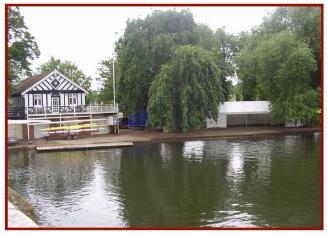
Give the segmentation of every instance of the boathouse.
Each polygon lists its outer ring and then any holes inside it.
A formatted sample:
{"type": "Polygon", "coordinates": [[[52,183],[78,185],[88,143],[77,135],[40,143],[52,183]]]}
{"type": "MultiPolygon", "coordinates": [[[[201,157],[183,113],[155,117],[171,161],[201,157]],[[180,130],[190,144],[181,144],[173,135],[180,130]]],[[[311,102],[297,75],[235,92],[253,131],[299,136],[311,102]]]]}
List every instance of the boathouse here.
{"type": "MultiPolygon", "coordinates": [[[[77,108],[85,105],[86,96],[88,92],[80,86],[57,71],[49,72],[45,74],[33,76],[23,80],[15,86],[15,92],[11,95],[12,101],[12,107],[21,108],[22,117],[34,117],[48,114],[52,115],[62,113],[74,111],[74,107],[77,108]]],[[[19,114],[16,110],[13,114],[19,114]]]]}
{"type": "MultiPolygon", "coordinates": [[[[55,69],[54,71],[43,74],[30,77],[23,80],[14,87],[15,91],[10,97],[8,109],[8,120],[50,120],[54,126],[61,126],[65,125],[87,123],[93,126],[95,122],[103,126],[94,132],[90,126],[90,131],[84,131],[86,135],[99,134],[105,134],[110,132],[110,126],[117,126],[118,105],[95,105],[87,104],[86,99],[88,92],[82,87],[55,69]]],[[[33,123],[28,128],[31,137],[38,138],[44,136],[44,132],[38,130],[49,126],[33,123]]],[[[24,132],[26,127],[22,126],[24,132]]]]}
{"type": "Polygon", "coordinates": [[[270,102],[266,101],[228,101],[219,106],[219,114],[217,122],[213,119],[206,119],[206,128],[225,128],[235,126],[253,126],[260,125],[265,126],[271,123],[269,115],[270,111],[270,102]]]}

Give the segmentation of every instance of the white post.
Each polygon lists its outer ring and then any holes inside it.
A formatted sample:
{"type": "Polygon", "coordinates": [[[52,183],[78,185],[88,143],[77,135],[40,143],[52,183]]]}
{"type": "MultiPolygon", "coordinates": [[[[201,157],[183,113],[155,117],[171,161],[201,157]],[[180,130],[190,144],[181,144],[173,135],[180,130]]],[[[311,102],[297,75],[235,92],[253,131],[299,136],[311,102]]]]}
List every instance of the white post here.
{"type": "Polygon", "coordinates": [[[76,116],[76,112],[75,105],[73,107],[74,116],[76,116]]]}

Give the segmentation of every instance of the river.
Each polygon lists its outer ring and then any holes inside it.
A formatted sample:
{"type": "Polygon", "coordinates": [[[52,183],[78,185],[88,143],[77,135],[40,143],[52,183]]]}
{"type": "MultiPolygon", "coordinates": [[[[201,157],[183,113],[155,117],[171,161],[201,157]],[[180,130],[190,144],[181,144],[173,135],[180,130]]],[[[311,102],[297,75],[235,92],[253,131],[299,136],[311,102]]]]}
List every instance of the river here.
{"type": "Polygon", "coordinates": [[[24,195],[37,211],[39,225],[52,227],[234,227],[316,227],[320,225],[321,194],[320,179],[321,158],[320,133],[287,135],[223,140],[206,140],[154,143],[139,143],[132,147],[125,148],[61,152],[38,152],[30,150],[9,151],[8,161],[9,171],[9,186],[24,195]]]}

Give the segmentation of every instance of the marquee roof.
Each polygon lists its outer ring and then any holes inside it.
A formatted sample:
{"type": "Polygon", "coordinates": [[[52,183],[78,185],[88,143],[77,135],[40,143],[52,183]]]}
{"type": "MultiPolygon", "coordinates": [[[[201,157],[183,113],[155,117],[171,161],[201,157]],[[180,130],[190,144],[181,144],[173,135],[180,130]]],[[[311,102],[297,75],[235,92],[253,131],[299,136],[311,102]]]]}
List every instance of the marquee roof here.
{"type": "Polygon", "coordinates": [[[270,102],[268,101],[228,101],[230,102],[225,102],[221,105],[219,109],[219,113],[232,114],[262,114],[269,113],[270,111],[270,102]]]}

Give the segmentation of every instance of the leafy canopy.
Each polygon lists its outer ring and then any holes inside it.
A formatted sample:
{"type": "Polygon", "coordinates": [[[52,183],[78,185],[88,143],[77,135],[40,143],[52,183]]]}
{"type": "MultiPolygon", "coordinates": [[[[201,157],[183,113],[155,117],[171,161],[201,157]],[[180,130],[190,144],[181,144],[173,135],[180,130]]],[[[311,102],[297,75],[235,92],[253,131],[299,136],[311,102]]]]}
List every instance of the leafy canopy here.
{"type": "Polygon", "coordinates": [[[25,24],[24,19],[20,12],[18,7],[9,7],[8,18],[8,70],[9,92],[13,92],[13,86],[22,79],[26,77],[31,75],[31,68],[30,70],[31,61],[40,56],[40,52],[34,38],[28,31],[28,29],[25,24]]]}
{"type": "Polygon", "coordinates": [[[276,9],[273,13],[267,16],[264,20],[259,29],[259,33],[262,34],[275,33],[287,30],[289,32],[293,34],[297,40],[306,43],[310,49],[314,56],[318,69],[317,69],[311,73],[311,84],[313,88],[320,87],[321,75],[321,12],[320,7],[281,7],[276,9]]]}
{"type": "Polygon", "coordinates": [[[218,115],[218,107],[220,102],[223,101],[223,91],[221,85],[221,71],[217,65],[215,57],[209,52],[197,46],[180,46],[175,51],[171,60],[167,63],[161,66],[160,71],[151,85],[149,92],[149,101],[148,108],[149,118],[148,123],[150,127],[162,127],[166,125],[171,131],[185,131],[189,129],[205,127],[205,118],[213,118],[217,119],[218,115]]]}
{"type": "Polygon", "coordinates": [[[178,11],[168,10],[170,11],[155,11],[144,19],[129,20],[124,34],[117,45],[118,61],[117,60],[118,72],[118,98],[121,107],[127,115],[134,113],[141,110],[146,110],[149,102],[149,89],[164,64],[171,60],[174,55],[178,47],[187,45],[194,46],[198,46],[211,52],[222,74],[221,79],[221,83],[225,90],[224,95],[228,99],[230,83],[225,80],[226,76],[233,74],[232,69],[228,64],[229,58],[225,59],[215,35],[210,28],[205,25],[199,25],[195,23],[192,13],[186,10],[178,11]]]}
{"type": "MultiPolygon", "coordinates": [[[[294,35],[286,31],[272,34],[267,34],[261,38],[255,43],[245,47],[239,55],[238,59],[239,71],[238,75],[242,82],[253,85],[249,90],[253,92],[250,97],[254,99],[254,95],[265,97],[272,102],[272,121],[277,124],[289,122],[301,121],[304,123],[311,120],[305,118],[314,116],[318,108],[319,102],[319,96],[316,91],[311,86],[310,74],[316,70],[316,62],[310,48],[305,43],[297,41],[294,35]],[[309,99],[307,100],[307,94],[309,99]]],[[[243,85],[244,94],[248,87],[243,85]]]]}
{"type": "MultiPolygon", "coordinates": [[[[101,102],[106,103],[113,103],[113,59],[109,58],[108,59],[102,60],[99,64],[97,70],[98,75],[96,79],[101,86],[103,88],[101,88],[97,99],[101,102]]],[[[118,70],[117,65],[115,67],[115,74],[117,74],[118,70]]],[[[115,75],[115,81],[117,87],[117,75],[115,75]]]]}

